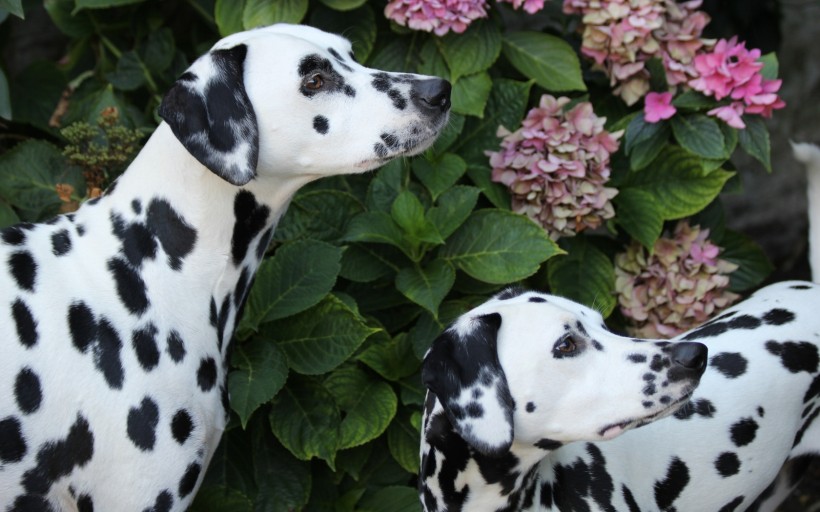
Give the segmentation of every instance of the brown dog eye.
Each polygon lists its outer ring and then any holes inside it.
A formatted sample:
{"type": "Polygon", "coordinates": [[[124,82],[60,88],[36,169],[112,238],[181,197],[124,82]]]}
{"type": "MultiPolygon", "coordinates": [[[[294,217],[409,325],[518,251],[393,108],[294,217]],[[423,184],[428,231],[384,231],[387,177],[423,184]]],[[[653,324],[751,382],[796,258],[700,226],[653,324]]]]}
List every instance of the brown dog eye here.
{"type": "Polygon", "coordinates": [[[320,74],[316,74],[305,80],[304,87],[311,90],[319,90],[324,84],[324,80],[320,74]]]}
{"type": "Polygon", "coordinates": [[[565,354],[570,353],[575,351],[577,347],[575,343],[570,335],[565,335],[562,339],[558,340],[554,346],[554,350],[565,354]]]}

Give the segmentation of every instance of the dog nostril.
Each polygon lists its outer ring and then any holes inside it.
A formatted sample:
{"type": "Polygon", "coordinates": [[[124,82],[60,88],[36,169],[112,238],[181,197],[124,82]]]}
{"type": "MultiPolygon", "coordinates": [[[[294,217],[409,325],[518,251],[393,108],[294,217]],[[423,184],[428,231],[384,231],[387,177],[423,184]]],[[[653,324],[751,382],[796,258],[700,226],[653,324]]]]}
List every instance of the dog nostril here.
{"type": "Polygon", "coordinates": [[[451,84],[447,81],[442,79],[436,78],[418,81],[414,83],[412,89],[412,95],[419,107],[446,112],[450,107],[451,84]]]}
{"type": "Polygon", "coordinates": [[[675,364],[687,369],[701,371],[705,369],[708,354],[708,350],[706,346],[700,343],[690,342],[677,343],[672,352],[672,359],[675,364]]]}

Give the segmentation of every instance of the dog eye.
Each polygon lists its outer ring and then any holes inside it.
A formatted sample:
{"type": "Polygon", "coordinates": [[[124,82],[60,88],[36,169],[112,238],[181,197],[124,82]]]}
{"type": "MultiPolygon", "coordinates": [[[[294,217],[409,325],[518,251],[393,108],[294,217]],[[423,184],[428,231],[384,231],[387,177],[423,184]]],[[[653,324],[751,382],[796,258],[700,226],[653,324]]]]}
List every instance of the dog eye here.
{"type": "Polygon", "coordinates": [[[324,80],[320,74],[315,74],[306,79],[303,85],[306,89],[313,90],[319,90],[324,84],[324,80]]]}
{"type": "Polygon", "coordinates": [[[566,334],[560,339],[556,342],[553,348],[554,351],[564,354],[568,354],[573,352],[577,349],[577,345],[570,334],[566,334]]]}

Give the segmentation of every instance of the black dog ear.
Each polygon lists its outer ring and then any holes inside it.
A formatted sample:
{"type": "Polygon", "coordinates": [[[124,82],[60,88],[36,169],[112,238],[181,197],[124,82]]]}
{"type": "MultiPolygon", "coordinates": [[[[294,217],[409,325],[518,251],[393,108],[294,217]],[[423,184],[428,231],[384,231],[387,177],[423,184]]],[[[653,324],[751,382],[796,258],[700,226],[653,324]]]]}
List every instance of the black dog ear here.
{"type": "Polygon", "coordinates": [[[497,351],[497,338],[502,318],[497,312],[465,321],[461,320],[438,337],[425,357],[422,369],[422,378],[425,385],[439,400],[458,434],[480,453],[492,456],[500,456],[509,451],[513,441],[513,421],[514,401],[510,393],[504,372],[499,362],[497,351]]]}
{"type": "Polygon", "coordinates": [[[162,119],[168,123],[174,134],[190,154],[210,170],[230,183],[240,186],[246,184],[255,177],[258,160],[258,127],[256,117],[244,85],[244,64],[248,46],[242,44],[228,49],[214,50],[197,60],[175,83],[163,99],[158,112],[162,119]]]}

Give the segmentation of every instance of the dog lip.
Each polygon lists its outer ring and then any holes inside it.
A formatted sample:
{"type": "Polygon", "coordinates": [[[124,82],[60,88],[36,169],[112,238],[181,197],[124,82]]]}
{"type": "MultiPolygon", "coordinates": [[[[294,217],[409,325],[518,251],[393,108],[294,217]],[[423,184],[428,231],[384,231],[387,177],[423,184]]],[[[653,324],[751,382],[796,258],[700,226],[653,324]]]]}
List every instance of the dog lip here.
{"type": "Polygon", "coordinates": [[[605,439],[610,439],[621,433],[619,432],[614,433],[608,432],[614,429],[620,429],[624,431],[641,426],[667,415],[689,400],[694,393],[696,386],[692,386],[692,388],[686,391],[682,396],[659,411],[647,416],[629,419],[610,424],[598,431],[598,435],[605,439]]]}

